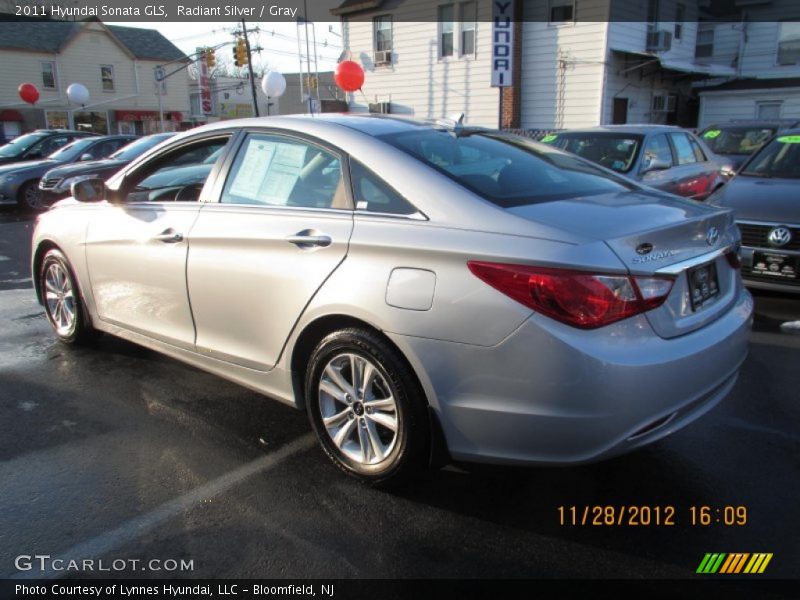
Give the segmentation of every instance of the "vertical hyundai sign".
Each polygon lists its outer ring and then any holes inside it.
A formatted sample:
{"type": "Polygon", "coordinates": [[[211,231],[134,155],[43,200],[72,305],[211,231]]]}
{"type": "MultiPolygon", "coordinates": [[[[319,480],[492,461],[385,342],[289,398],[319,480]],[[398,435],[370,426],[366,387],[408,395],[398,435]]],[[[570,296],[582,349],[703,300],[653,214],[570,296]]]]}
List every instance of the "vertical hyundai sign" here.
{"type": "Polygon", "coordinates": [[[212,112],[212,102],[209,81],[209,72],[205,53],[199,47],[197,51],[199,54],[198,60],[199,78],[199,88],[201,104],[201,110],[204,115],[210,115],[212,112]]]}
{"type": "Polygon", "coordinates": [[[491,61],[491,87],[508,87],[513,85],[512,77],[514,25],[513,21],[514,9],[514,0],[492,0],[492,38],[491,61]]]}

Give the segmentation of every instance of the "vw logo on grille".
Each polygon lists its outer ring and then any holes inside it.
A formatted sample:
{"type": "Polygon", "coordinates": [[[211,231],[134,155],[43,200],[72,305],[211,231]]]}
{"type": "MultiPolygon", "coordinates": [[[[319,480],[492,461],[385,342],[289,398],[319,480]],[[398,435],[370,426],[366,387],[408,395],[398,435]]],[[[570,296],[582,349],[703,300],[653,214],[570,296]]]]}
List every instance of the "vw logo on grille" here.
{"type": "Polygon", "coordinates": [[[792,237],[791,231],[786,227],[781,226],[772,229],[768,235],[768,240],[771,245],[779,247],[788,244],[792,237]]]}
{"type": "Polygon", "coordinates": [[[713,246],[717,241],[719,237],[719,232],[716,227],[712,227],[708,229],[706,237],[707,244],[713,246]]]}

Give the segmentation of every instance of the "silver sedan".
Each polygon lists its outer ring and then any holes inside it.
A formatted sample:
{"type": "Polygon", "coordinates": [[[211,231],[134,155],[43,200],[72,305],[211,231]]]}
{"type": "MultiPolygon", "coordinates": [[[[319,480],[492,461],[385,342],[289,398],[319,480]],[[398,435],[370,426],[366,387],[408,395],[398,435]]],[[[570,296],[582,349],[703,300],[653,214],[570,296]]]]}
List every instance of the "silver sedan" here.
{"type": "Polygon", "coordinates": [[[227,121],[195,129],[153,148],[107,182],[87,180],[74,185],[72,195],[40,218],[33,237],[33,279],[55,334],[66,343],[89,342],[98,331],[119,336],[242,384],[306,412],[326,454],[342,471],[374,483],[396,481],[439,458],[499,463],[566,464],[593,461],[628,451],[672,433],[711,409],[730,392],[746,354],[753,301],[742,285],[737,252],[741,238],[730,212],[648,189],[559,149],[495,131],[461,127],[460,122],[428,122],[382,117],[336,115],[227,121]],[[214,163],[187,165],[185,158],[201,149],[218,157],[214,163]]]}

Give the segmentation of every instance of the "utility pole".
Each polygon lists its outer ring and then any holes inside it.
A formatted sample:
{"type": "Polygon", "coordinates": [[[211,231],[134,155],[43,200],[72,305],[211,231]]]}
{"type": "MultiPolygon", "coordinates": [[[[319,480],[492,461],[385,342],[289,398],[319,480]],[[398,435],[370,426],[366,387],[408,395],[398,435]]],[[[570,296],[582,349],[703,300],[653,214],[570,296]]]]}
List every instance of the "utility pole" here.
{"type": "Polygon", "coordinates": [[[256,117],[259,117],[258,100],[257,96],[253,70],[251,49],[247,32],[245,19],[242,19],[242,32],[245,42],[247,56],[253,103],[254,113],[256,117]]]}

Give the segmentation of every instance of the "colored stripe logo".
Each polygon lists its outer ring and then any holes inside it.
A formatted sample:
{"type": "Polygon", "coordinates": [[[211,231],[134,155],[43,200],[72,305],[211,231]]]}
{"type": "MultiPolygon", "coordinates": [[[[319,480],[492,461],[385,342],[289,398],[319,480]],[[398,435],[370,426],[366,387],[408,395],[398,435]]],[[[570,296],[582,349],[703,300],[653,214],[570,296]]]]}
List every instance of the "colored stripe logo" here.
{"type": "Polygon", "coordinates": [[[737,574],[741,573],[748,574],[757,574],[764,573],[767,566],[773,557],[773,553],[706,553],[696,571],[699,574],[737,574]]]}

